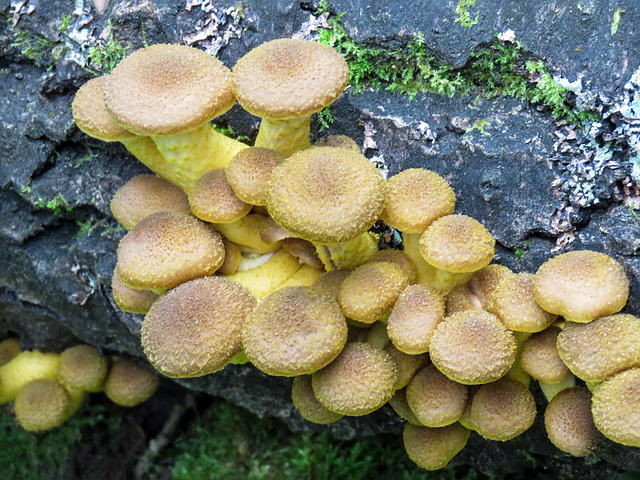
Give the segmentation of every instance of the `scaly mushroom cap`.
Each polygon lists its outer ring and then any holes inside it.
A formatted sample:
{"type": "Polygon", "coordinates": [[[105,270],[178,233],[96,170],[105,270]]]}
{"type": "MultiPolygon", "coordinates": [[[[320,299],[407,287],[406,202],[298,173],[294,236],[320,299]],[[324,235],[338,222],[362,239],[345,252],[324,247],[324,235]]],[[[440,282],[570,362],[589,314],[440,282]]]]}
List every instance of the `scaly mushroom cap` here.
{"type": "Polygon", "coordinates": [[[591,392],[585,387],[566,388],[554,396],[547,406],[544,416],[545,426],[549,439],[557,448],[579,458],[589,455],[594,451],[599,435],[594,423],[591,411],[591,392]]]}
{"type": "Polygon", "coordinates": [[[61,384],[70,389],[78,389],[91,392],[96,392],[101,390],[108,371],[108,361],[106,357],[99,354],[95,347],[88,345],[77,345],[66,349],[60,355],[60,359],[58,373],[58,378],[61,384]]]}
{"type": "Polygon", "coordinates": [[[596,318],[617,313],[625,306],[629,293],[629,282],[621,265],[607,254],[586,250],[565,253],[551,259],[542,265],[537,272],[534,285],[534,292],[536,300],[542,308],[552,313],[563,316],[567,320],[580,323],[587,323],[596,318]]]}
{"type": "Polygon", "coordinates": [[[407,423],[404,430],[403,437],[405,449],[410,459],[421,467],[427,470],[437,470],[446,466],[456,454],[462,450],[466,444],[470,434],[469,430],[457,423],[442,427],[436,428],[417,426],[407,423]]]}
{"type": "Polygon", "coordinates": [[[524,371],[535,379],[547,383],[555,383],[559,382],[569,374],[569,369],[562,360],[558,352],[557,346],[557,339],[561,329],[555,326],[551,326],[540,332],[533,334],[523,342],[520,354],[519,361],[524,371]]]}
{"type": "Polygon", "coordinates": [[[394,394],[388,403],[397,414],[404,420],[405,420],[411,424],[418,426],[422,426],[409,406],[406,397],[406,389],[402,388],[396,390],[394,394]]]}
{"type": "Polygon", "coordinates": [[[314,146],[324,146],[344,148],[352,150],[356,152],[360,153],[361,151],[359,147],[355,141],[349,137],[344,135],[329,135],[321,138],[314,146]]]}
{"type": "Polygon", "coordinates": [[[435,220],[429,225],[420,238],[420,244],[421,254],[428,263],[439,269],[455,273],[463,273],[474,272],[488,265],[492,258],[494,253],[495,240],[483,225],[474,219],[464,215],[453,214],[441,217],[435,220]]]}
{"type": "Polygon", "coordinates": [[[558,336],[557,345],[559,355],[571,371],[578,377],[586,381],[601,382],[614,374],[632,367],[640,367],[640,319],[632,315],[626,314],[618,314],[599,318],[587,324],[568,323],[558,336]]]}
{"type": "Polygon", "coordinates": [[[120,242],[118,247],[116,273],[125,284],[134,288],[149,289],[168,289],[192,279],[213,274],[224,261],[224,248],[221,236],[199,220],[187,215],[181,215],[168,212],[162,212],[150,216],[137,224],[120,242]]]}
{"type": "Polygon", "coordinates": [[[345,88],[349,77],[349,69],[343,57],[331,48],[316,42],[291,39],[278,39],[263,44],[244,55],[233,68],[233,89],[240,104],[253,115],[275,119],[285,119],[311,114],[325,107],[337,99],[345,88]]]}
{"type": "Polygon", "coordinates": [[[311,379],[311,375],[303,375],[294,377],[292,391],[292,402],[303,418],[313,423],[320,424],[329,424],[335,422],[343,417],[343,415],[332,412],[322,405],[316,398],[312,388],[311,379]]]}
{"type": "Polygon", "coordinates": [[[429,362],[428,354],[421,354],[411,355],[398,350],[391,342],[387,342],[382,349],[389,354],[396,366],[397,374],[397,380],[394,389],[397,390],[406,387],[417,371],[429,362]]]}
{"type": "Polygon", "coordinates": [[[259,147],[252,147],[240,151],[233,157],[226,169],[226,173],[228,181],[238,197],[245,202],[254,205],[266,205],[266,189],[269,178],[274,168],[285,160],[286,157],[281,153],[271,149],[259,147]]]}
{"type": "Polygon", "coordinates": [[[338,304],[333,298],[310,287],[294,286],[279,289],[266,296],[246,319],[242,335],[243,348],[250,361],[259,369],[270,375],[283,376],[294,376],[312,373],[324,367],[336,358],[345,344],[347,337],[347,324],[338,304]]]}
{"type": "Polygon", "coordinates": [[[110,206],[115,219],[127,229],[132,229],[135,225],[148,216],[155,213],[167,211],[182,214],[191,214],[187,194],[180,188],[153,174],[142,174],[132,178],[116,191],[112,198],[110,206]]]}
{"type": "Polygon", "coordinates": [[[128,359],[121,358],[113,362],[107,375],[104,386],[104,391],[106,395],[110,400],[118,405],[126,407],[133,407],[149,399],[155,392],[160,384],[160,379],[156,373],[128,359]]]}
{"type": "Polygon", "coordinates": [[[411,258],[402,251],[389,248],[377,251],[368,260],[369,263],[376,262],[390,262],[399,265],[403,270],[408,279],[408,283],[412,284],[416,283],[417,277],[417,267],[411,258]]]}
{"type": "Polygon", "coordinates": [[[422,233],[436,219],[453,213],[455,206],[455,194],[447,182],[440,176],[434,172],[419,168],[405,170],[391,177],[387,182],[386,193],[384,207],[380,215],[381,219],[390,226],[406,233],[422,233]]]}
{"type": "Polygon", "coordinates": [[[496,316],[480,310],[467,310],[455,314],[447,318],[436,327],[430,342],[429,351],[431,359],[435,366],[451,379],[467,385],[488,383],[497,380],[507,372],[515,361],[517,341],[512,332],[508,330],[496,316]]]}
{"type": "Polygon", "coordinates": [[[198,180],[194,184],[189,193],[188,197],[192,213],[197,217],[205,221],[213,223],[231,223],[248,214],[251,209],[251,205],[241,200],[229,184],[226,173],[224,169],[216,169],[205,174],[198,180]]]}
{"type": "Polygon", "coordinates": [[[351,240],[371,227],[376,221],[383,204],[384,196],[384,180],[382,175],[368,159],[360,154],[346,149],[331,147],[315,147],[310,149],[297,152],[275,168],[269,180],[266,193],[267,200],[266,204],[270,215],[280,225],[296,235],[316,243],[339,243],[351,240]]]}
{"type": "Polygon", "coordinates": [[[381,407],[392,397],[397,377],[396,368],[390,356],[382,350],[370,344],[361,342],[347,343],[340,355],[330,364],[312,375],[312,386],[317,399],[328,409],[339,414],[355,416],[365,415],[374,411],[381,407]]]}
{"type": "Polygon", "coordinates": [[[48,430],[60,426],[67,418],[67,413],[71,404],[71,399],[69,393],[57,380],[48,378],[41,378],[29,382],[19,391],[15,399],[14,406],[16,418],[21,427],[28,431],[34,432],[48,430]]]}
{"type": "Polygon", "coordinates": [[[490,440],[505,441],[512,439],[524,432],[532,425],[536,415],[536,407],[534,398],[527,387],[519,381],[506,376],[492,383],[481,386],[473,397],[470,413],[470,421],[476,431],[482,436],[490,440]]]}
{"type": "Polygon", "coordinates": [[[172,378],[183,378],[200,376],[215,372],[223,368],[233,356],[241,350],[241,333],[245,319],[256,305],[256,299],[246,288],[239,284],[221,277],[214,276],[197,279],[184,283],[162,295],[151,307],[142,324],[141,341],[144,351],[152,365],[160,372],[172,378]]]}
{"type": "Polygon", "coordinates": [[[640,447],[640,368],[634,368],[615,374],[597,386],[593,392],[592,403],[592,414],[596,428],[604,435],[615,442],[625,445],[640,447]]]}
{"type": "Polygon", "coordinates": [[[329,295],[334,299],[338,300],[341,285],[344,281],[353,271],[346,269],[337,269],[322,273],[314,283],[312,287],[317,289],[321,292],[329,295]]]}
{"type": "Polygon", "coordinates": [[[21,352],[8,362],[0,367],[0,377],[1,381],[0,396],[0,404],[12,401],[22,387],[32,380],[40,378],[47,378],[56,379],[58,374],[59,354],[41,352],[37,350],[27,351],[26,350],[21,352]]]}
{"type": "Polygon", "coordinates": [[[154,301],[158,298],[159,295],[150,290],[139,289],[135,289],[124,284],[115,271],[112,277],[112,293],[113,299],[116,304],[121,310],[132,313],[147,313],[154,301]]]}
{"type": "Polygon", "coordinates": [[[476,297],[478,306],[484,309],[488,308],[492,294],[506,278],[510,278],[515,275],[508,267],[496,264],[491,264],[477,271],[468,282],[468,286],[471,293],[476,297]]]}
{"type": "Polygon", "coordinates": [[[235,99],[231,86],[231,73],[219,60],[203,51],[183,45],[157,44],[135,51],[119,63],[108,78],[105,90],[104,101],[109,112],[122,127],[139,135],[163,136],[186,132],[206,123],[229,109],[234,104],[235,99]]]}

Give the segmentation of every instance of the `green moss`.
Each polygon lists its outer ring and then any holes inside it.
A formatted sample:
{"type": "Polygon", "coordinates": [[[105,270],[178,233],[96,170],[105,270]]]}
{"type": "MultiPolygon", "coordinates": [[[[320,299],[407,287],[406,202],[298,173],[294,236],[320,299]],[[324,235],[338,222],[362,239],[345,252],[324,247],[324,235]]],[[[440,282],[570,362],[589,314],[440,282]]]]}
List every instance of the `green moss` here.
{"type": "Polygon", "coordinates": [[[319,127],[320,132],[327,130],[334,121],[334,118],[330,111],[330,107],[328,106],[321,110],[317,114],[317,120],[319,127]]]}
{"type": "Polygon", "coordinates": [[[455,22],[460,23],[463,27],[468,28],[473,26],[477,24],[479,20],[479,13],[473,19],[467,8],[475,6],[476,0],[458,0],[455,12],[456,14],[455,22]]]}
{"type": "Polygon", "coordinates": [[[129,46],[122,45],[114,36],[111,22],[109,21],[106,32],[106,40],[100,40],[88,50],[87,62],[84,68],[91,73],[97,76],[110,73],[121,60],[126,56],[129,46]]]}

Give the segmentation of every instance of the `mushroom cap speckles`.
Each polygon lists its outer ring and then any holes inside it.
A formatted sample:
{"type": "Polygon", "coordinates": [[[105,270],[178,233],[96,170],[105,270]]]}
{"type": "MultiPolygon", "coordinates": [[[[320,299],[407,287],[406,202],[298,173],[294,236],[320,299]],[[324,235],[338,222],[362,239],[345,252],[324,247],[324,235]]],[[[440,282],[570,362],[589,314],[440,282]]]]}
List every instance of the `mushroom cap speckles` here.
{"type": "Polygon", "coordinates": [[[156,391],[160,384],[160,379],[157,373],[128,359],[121,358],[114,361],[109,370],[104,386],[104,391],[107,397],[113,402],[120,406],[131,407],[135,406],[149,399],[156,391]]]}
{"type": "Polygon", "coordinates": [[[347,339],[347,323],[336,300],[310,287],[294,286],[282,288],[273,292],[263,299],[247,318],[242,333],[242,343],[246,355],[257,368],[271,375],[282,376],[294,376],[313,373],[323,367],[336,358],[344,346],[347,339]]]}
{"type": "Polygon", "coordinates": [[[275,119],[285,119],[311,114],[328,105],[338,98],[345,88],[349,77],[349,68],[343,57],[330,47],[315,42],[291,39],[278,39],[263,44],[249,52],[239,60],[233,69],[233,88],[239,102],[244,109],[257,116],[275,119]]]}
{"type": "Polygon", "coordinates": [[[14,408],[17,420],[21,427],[28,431],[45,431],[59,426],[66,420],[68,410],[71,404],[71,399],[69,394],[63,386],[55,379],[43,378],[30,381],[18,392],[14,404],[14,408]]]}
{"type": "Polygon", "coordinates": [[[266,204],[270,215],[278,224],[296,235],[316,243],[328,244],[345,242],[354,238],[367,230],[375,223],[382,208],[384,197],[384,180],[382,175],[368,159],[360,154],[349,150],[335,147],[314,147],[294,154],[274,169],[268,183],[266,194],[266,204]]]}
{"type": "Polygon", "coordinates": [[[292,391],[292,400],[295,407],[305,419],[313,423],[320,424],[329,424],[335,422],[343,417],[343,415],[332,412],[322,405],[316,398],[311,385],[311,375],[303,375],[294,377],[292,391]]]}
{"type": "Polygon", "coordinates": [[[244,286],[225,278],[212,276],[193,280],[180,285],[164,294],[154,303],[144,319],[141,332],[141,343],[150,362],[161,373],[174,378],[184,378],[205,375],[222,369],[232,357],[242,349],[241,334],[246,317],[256,305],[256,299],[244,286]]]}
{"type": "Polygon", "coordinates": [[[555,383],[559,382],[569,374],[569,369],[563,361],[558,353],[557,344],[557,339],[560,332],[560,328],[554,326],[550,326],[544,330],[533,334],[523,342],[520,354],[519,361],[524,371],[535,379],[547,383],[555,383]]]}
{"type": "Polygon", "coordinates": [[[216,223],[231,223],[239,219],[248,214],[251,209],[251,205],[243,201],[238,197],[233,189],[228,182],[226,173],[224,169],[216,169],[206,173],[196,181],[189,193],[188,197],[192,213],[197,217],[207,222],[216,223]]]}
{"type": "Polygon", "coordinates": [[[549,260],[540,267],[535,276],[534,293],[536,300],[542,308],[552,313],[563,316],[567,320],[574,322],[587,323],[599,317],[616,313],[625,306],[629,293],[629,282],[622,267],[617,261],[605,254],[587,250],[563,253],[549,260]]]}
{"type": "Polygon", "coordinates": [[[65,387],[84,390],[92,392],[98,392],[102,387],[108,371],[108,361],[106,357],[99,354],[95,347],[90,345],[78,345],[65,349],[60,355],[60,359],[58,373],[58,379],[65,387]]]}
{"type": "Polygon", "coordinates": [[[226,173],[228,181],[238,197],[242,200],[253,205],[265,205],[266,201],[266,189],[269,178],[274,168],[285,160],[285,156],[281,153],[271,149],[259,147],[253,147],[244,149],[237,153],[231,160],[226,169],[226,173]]]}
{"type": "Polygon", "coordinates": [[[136,51],[120,62],[112,72],[106,84],[104,101],[108,110],[118,123],[126,129],[140,135],[173,135],[191,130],[211,120],[231,108],[235,100],[231,85],[231,72],[216,58],[197,48],[180,45],[157,44],[136,51]]]}

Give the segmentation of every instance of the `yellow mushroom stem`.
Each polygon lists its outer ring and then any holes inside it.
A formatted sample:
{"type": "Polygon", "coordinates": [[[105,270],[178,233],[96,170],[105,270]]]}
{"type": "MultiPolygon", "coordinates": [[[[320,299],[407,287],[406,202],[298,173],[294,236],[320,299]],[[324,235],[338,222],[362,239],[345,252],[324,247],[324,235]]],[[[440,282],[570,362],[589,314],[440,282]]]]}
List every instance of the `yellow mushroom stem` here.
{"type": "Polygon", "coordinates": [[[261,121],[258,134],[255,142],[255,146],[275,150],[287,156],[299,151],[310,147],[310,123],[311,115],[306,115],[287,119],[275,119],[263,117],[261,121]]]}
{"type": "Polygon", "coordinates": [[[378,236],[371,232],[367,231],[346,242],[335,244],[316,244],[316,250],[320,259],[327,270],[340,269],[344,268],[349,269],[353,269],[363,264],[369,260],[374,253],[378,251],[378,236]]]}
{"type": "Polygon", "coordinates": [[[558,382],[553,383],[549,383],[541,381],[538,382],[541,390],[543,393],[547,401],[551,401],[552,398],[563,390],[570,388],[575,387],[576,383],[576,379],[574,375],[569,372],[563,379],[558,382]]]}

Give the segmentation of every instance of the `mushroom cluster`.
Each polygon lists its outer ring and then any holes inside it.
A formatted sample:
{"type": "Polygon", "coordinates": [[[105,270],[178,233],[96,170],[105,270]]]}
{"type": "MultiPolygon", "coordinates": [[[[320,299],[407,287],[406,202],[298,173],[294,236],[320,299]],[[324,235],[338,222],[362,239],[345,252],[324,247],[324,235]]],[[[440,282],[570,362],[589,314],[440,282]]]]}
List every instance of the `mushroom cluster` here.
{"type": "Polygon", "coordinates": [[[530,387],[538,385],[550,401],[545,416],[549,439],[562,450],[578,456],[592,453],[599,431],[616,442],[640,446],[640,338],[637,318],[619,313],[628,299],[629,283],[619,263],[602,253],[586,251],[565,253],[546,262],[535,275],[492,264],[495,239],[479,221],[455,212],[455,194],[442,176],[422,168],[408,169],[388,179],[361,153],[353,140],[338,135],[310,145],[310,115],[337,99],[346,85],[349,73],[345,61],[332,49],[313,42],[282,39],[252,49],[230,72],[216,59],[186,46],[156,45],[139,50],[123,60],[110,75],[92,80],[79,90],[72,108],[77,124],[84,132],[107,141],[120,141],[157,175],[142,175],[127,182],[114,196],[111,207],[115,218],[129,230],[120,243],[112,285],[114,301],[125,311],[145,314],[141,332],[141,344],[151,364],[167,377],[182,378],[211,374],[231,363],[250,363],[268,375],[293,377],[292,401],[304,419],[325,425],[346,416],[366,415],[389,403],[407,423],[403,439],[410,458],[425,469],[441,469],[463,448],[472,430],[489,439],[504,441],[518,436],[532,425],[537,411],[530,387]],[[260,131],[252,148],[216,133],[207,122],[229,108],[236,99],[249,112],[261,118],[260,131]],[[402,250],[389,249],[372,227],[378,222],[402,234],[402,250]]]}
{"type": "Polygon", "coordinates": [[[110,357],[102,355],[92,345],[80,344],[66,349],[59,354],[42,352],[37,350],[21,350],[20,341],[16,338],[6,338],[0,342],[0,404],[13,402],[13,408],[18,424],[27,431],[44,431],[60,426],[79,409],[88,393],[104,392],[107,397],[116,404],[127,407],[133,407],[145,401],[153,395],[161,382],[159,376],[149,369],[123,357],[110,357]]]}

